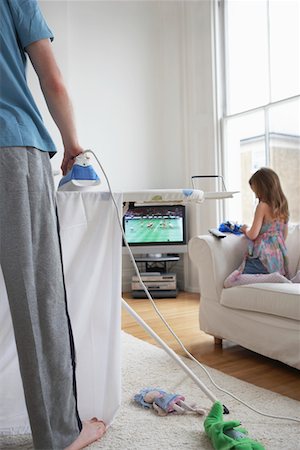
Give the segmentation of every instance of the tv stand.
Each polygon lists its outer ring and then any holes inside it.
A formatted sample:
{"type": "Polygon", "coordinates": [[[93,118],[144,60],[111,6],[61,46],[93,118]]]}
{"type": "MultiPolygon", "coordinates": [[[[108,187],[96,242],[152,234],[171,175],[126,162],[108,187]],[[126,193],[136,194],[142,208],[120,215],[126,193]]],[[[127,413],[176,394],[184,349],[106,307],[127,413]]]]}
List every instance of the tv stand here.
{"type": "Polygon", "coordinates": [[[145,272],[154,272],[167,273],[167,264],[170,262],[175,262],[179,261],[180,257],[178,255],[158,254],[148,254],[148,255],[140,257],[136,257],[135,260],[138,263],[144,263],[145,265],[145,272]]]}
{"type": "MultiPolygon", "coordinates": [[[[135,258],[136,262],[145,264],[145,271],[140,274],[143,281],[153,298],[172,298],[177,297],[177,282],[176,273],[167,273],[167,264],[170,262],[176,262],[181,258],[177,255],[159,254],[150,254],[144,256],[135,258]]],[[[132,277],[132,294],[133,298],[148,298],[142,287],[136,275],[132,277]]]]}

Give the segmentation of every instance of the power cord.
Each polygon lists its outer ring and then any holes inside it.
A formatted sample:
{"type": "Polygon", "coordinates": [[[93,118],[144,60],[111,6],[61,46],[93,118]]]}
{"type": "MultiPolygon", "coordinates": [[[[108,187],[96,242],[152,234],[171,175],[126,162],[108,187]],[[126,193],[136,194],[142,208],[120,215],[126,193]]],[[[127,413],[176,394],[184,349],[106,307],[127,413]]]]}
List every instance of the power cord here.
{"type": "Polygon", "coordinates": [[[112,191],[111,186],[105,171],[103,167],[95,153],[91,150],[86,150],[83,154],[90,153],[93,155],[99,166],[106,180],[111,196],[114,205],[117,213],[117,218],[124,242],[127,248],[136,273],[139,281],[147,297],[150,301],[154,309],[159,317],[165,325],[182,349],[187,356],[192,360],[204,371],[215,388],[224,393],[228,395],[237,401],[253,411],[263,416],[271,418],[278,419],[294,421],[300,423],[300,419],[295,417],[281,416],[274,415],[263,412],[255,408],[239,398],[229,391],[223,388],[216,383],[208,371],[186,348],[182,342],[165,319],[159,310],[147,288],[142,279],[137,265],[129,245],[127,241],[119,213],[119,210],[112,191]]]}

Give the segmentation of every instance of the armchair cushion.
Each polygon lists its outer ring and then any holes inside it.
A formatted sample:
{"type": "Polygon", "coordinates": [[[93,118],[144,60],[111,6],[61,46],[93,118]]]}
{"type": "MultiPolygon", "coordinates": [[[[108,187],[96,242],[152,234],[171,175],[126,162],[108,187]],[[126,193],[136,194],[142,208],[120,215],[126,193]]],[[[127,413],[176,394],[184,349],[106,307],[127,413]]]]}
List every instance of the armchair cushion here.
{"type": "Polygon", "coordinates": [[[244,285],[223,290],[221,296],[220,303],[224,306],[231,308],[243,310],[259,312],[278,316],[296,320],[300,320],[300,303],[299,299],[300,291],[300,284],[283,284],[266,283],[260,284],[244,285]]]}

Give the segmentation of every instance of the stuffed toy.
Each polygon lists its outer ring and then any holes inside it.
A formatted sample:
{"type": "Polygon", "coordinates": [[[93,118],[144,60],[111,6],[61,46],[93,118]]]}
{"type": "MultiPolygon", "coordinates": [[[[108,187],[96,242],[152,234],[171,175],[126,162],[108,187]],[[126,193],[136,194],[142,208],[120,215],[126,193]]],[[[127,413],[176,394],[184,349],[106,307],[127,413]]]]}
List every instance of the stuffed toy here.
{"type": "Polygon", "coordinates": [[[171,394],[164,391],[158,388],[147,387],[142,389],[139,393],[134,396],[134,400],[142,406],[142,407],[150,409],[153,408],[159,416],[165,416],[171,413],[184,414],[187,412],[191,412],[203,415],[206,412],[202,409],[197,408],[194,404],[190,405],[185,403],[185,399],[182,395],[176,394],[171,394]]]}
{"type": "Polygon", "coordinates": [[[204,422],[204,429],[211,441],[215,450],[265,450],[265,448],[258,442],[252,439],[247,436],[248,432],[244,429],[239,427],[241,422],[233,420],[224,422],[223,420],[223,405],[219,402],[215,402],[206,418],[204,422]]]}

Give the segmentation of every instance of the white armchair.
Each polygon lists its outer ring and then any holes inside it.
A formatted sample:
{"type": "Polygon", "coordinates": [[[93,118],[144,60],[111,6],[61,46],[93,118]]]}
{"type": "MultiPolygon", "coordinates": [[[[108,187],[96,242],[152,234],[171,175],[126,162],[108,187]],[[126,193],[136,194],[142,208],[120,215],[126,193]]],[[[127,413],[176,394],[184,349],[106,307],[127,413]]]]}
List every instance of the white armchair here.
{"type": "MultiPolygon", "coordinates": [[[[227,238],[219,239],[212,236],[197,236],[191,239],[188,245],[188,249],[191,260],[196,264],[198,270],[200,290],[200,308],[199,317],[201,330],[215,337],[216,343],[221,343],[223,339],[227,339],[253,351],[300,369],[300,284],[259,283],[223,289],[223,283],[226,277],[240,265],[248,243],[244,236],[238,236],[228,233],[227,238]]],[[[290,229],[287,241],[290,273],[292,277],[300,267],[300,229],[298,224],[290,229]]]]}

